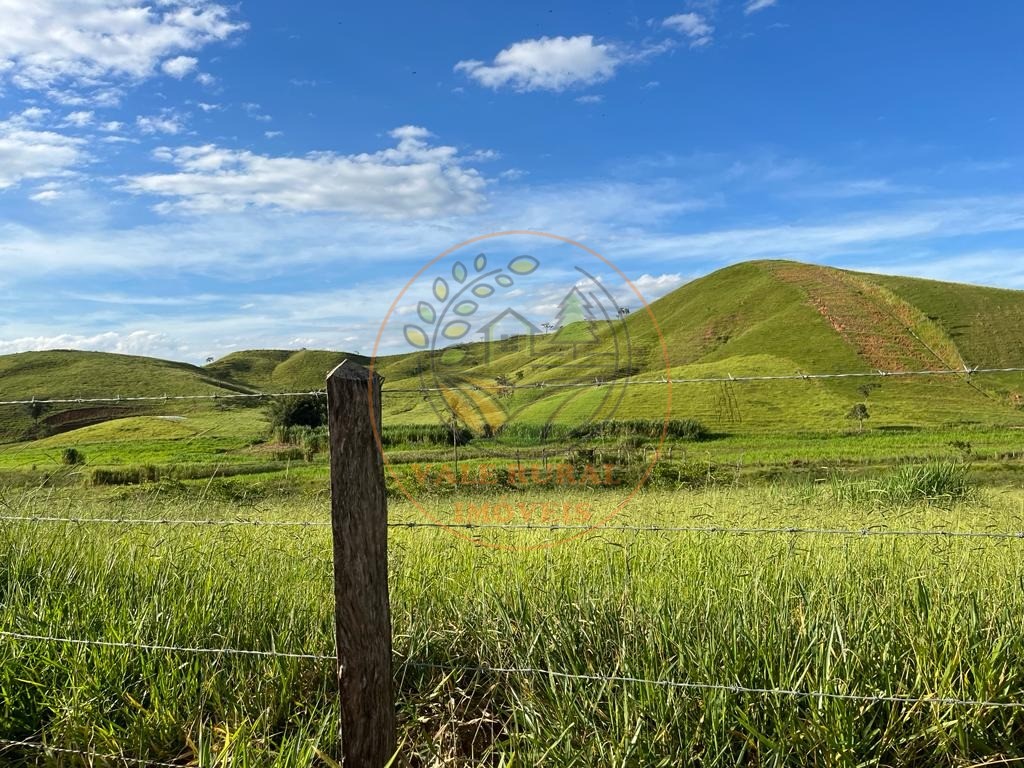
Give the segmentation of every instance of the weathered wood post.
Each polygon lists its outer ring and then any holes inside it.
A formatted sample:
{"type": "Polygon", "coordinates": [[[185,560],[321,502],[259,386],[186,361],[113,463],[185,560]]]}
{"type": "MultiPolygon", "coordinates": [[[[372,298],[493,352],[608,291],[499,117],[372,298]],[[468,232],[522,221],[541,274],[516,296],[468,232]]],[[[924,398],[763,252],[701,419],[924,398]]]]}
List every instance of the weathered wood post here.
{"type": "Polygon", "coordinates": [[[327,377],[327,392],[329,419],[336,634],[340,699],[342,752],[346,768],[384,768],[396,753],[396,727],[392,669],[392,635],[388,586],[387,551],[387,512],[383,458],[373,426],[381,423],[381,377],[347,359],[327,377]]]}

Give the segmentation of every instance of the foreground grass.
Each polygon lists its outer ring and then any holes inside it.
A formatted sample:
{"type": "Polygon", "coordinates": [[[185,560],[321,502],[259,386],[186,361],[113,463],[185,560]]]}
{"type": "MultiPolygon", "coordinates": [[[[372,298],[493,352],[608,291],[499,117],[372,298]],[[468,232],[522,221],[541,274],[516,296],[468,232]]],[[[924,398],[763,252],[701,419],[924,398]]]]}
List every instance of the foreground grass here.
{"type": "MultiPolygon", "coordinates": [[[[413,765],[953,765],[1024,756],[1024,711],[939,704],[893,704],[679,689],[645,683],[563,679],[544,674],[495,672],[499,668],[854,694],[1024,701],[1024,544],[1015,540],[596,532],[548,548],[561,532],[475,531],[473,542],[439,529],[393,530],[390,567],[403,760],[413,765]]],[[[331,655],[333,639],[329,529],[6,523],[0,529],[0,631],[174,646],[254,649],[331,655]]],[[[331,661],[68,645],[0,637],[0,738],[42,740],[53,746],[195,765],[280,766],[333,765],[338,753],[331,661]]],[[[831,486],[805,486],[646,493],[614,520],[620,524],[938,528],[950,530],[1024,530],[1024,492],[982,491],[968,504],[885,506],[844,503],[831,486]]],[[[77,517],[325,519],[326,495],[294,497],[267,486],[244,506],[219,501],[213,485],[190,491],[93,493],[8,492],[2,513],[77,517]]],[[[588,505],[597,513],[612,512],[620,496],[606,493],[533,494],[528,501],[588,505]]],[[[89,765],[88,761],[11,749],[1,755],[5,765],[89,765]]],[[[393,519],[419,521],[423,511],[395,502],[393,519]]],[[[429,515],[442,519],[453,509],[451,499],[427,502],[429,515]]]]}

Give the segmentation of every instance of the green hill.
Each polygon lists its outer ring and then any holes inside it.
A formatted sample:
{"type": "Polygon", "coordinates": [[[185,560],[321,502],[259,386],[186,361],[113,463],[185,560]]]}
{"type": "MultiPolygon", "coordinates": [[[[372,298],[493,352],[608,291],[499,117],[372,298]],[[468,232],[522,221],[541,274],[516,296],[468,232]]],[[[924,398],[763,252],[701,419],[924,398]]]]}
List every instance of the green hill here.
{"type": "Polygon", "coordinates": [[[206,366],[205,370],[213,376],[264,391],[311,391],[323,388],[326,374],[347,358],[368,365],[370,360],[362,356],[343,352],[304,349],[298,351],[276,350],[262,350],[240,351],[226,356],[206,366]]]}
{"type": "MultiPolygon", "coordinates": [[[[627,318],[630,354],[618,365],[641,380],[670,374],[678,378],[709,378],[827,372],[924,371],[1024,363],[1024,344],[1017,319],[1024,311],[1024,293],[904,278],[892,278],[784,261],[756,261],[729,267],[694,281],[651,304],[661,332],[660,338],[646,312],[636,311],[627,318]],[[662,352],[662,340],[668,357],[668,371],[662,352]]],[[[891,427],[970,423],[1016,424],[1024,420],[1019,409],[1024,378],[1019,375],[951,376],[906,379],[798,381],[794,382],[678,385],[673,388],[672,414],[681,417],[696,417],[723,431],[775,429],[836,430],[850,427],[845,417],[855,403],[868,400],[874,426],[891,427]],[[877,386],[862,392],[869,380],[877,386]]],[[[598,330],[603,346],[566,364],[566,351],[547,344],[559,334],[539,340],[532,348],[507,351],[480,343],[463,346],[465,376],[492,385],[497,376],[511,376],[524,385],[609,375],[607,363],[599,358],[613,343],[606,330],[598,330]]],[[[566,392],[520,391],[497,409],[523,422],[575,421],[601,413],[602,391],[596,388],[566,392]]],[[[656,386],[629,386],[613,415],[620,418],[656,418],[667,409],[667,388],[656,386]]],[[[385,411],[395,421],[415,422],[438,418],[421,397],[414,394],[386,398],[385,411]]],[[[393,390],[418,383],[410,373],[427,365],[421,353],[379,363],[393,390]]],[[[474,394],[462,398],[462,410],[476,426],[492,420],[493,408],[474,394]]]]}
{"type": "MultiPolygon", "coordinates": [[[[0,356],[0,400],[36,400],[118,397],[157,397],[166,395],[227,394],[248,389],[223,381],[201,368],[184,363],[109,353],[57,350],[0,356]]],[[[110,403],[55,404],[40,409],[34,415],[30,406],[7,406],[0,409],[0,440],[26,436],[41,432],[50,433],[67,431],[113,419],[153,411],[152,403],[110,403]]]]}
{"type": "MultiPolygon", "coordinates": [[[[659,418],[667,408],[668,388],[660,385],[624,386],[610,399],[610,387],[532,388],[528,385],[672,377],[697,378],[827,372],[961,369],[966,366],[1005,367],[1024,364],[1024,292],[863,273],[784,261],[755,261],[728,267],[689,283],[651,305],[661,336],[645,311],[634,311],[618,331],[575,324],[544,336],[457,345],[434,361],[425,351],[382,358],[376,362],[390,392],[383,404],[387,423],[436,423],[439,414],[455,409],[461,419],[477,429],[507,423],[575,422],[602,417],[659,418]],[[470,383],[431,400],[416,389],[439,384],[431,369],[435,363],[470,383]],[[496,381],[507,378],[518,385],[513,395],[494,393],[496,381]],[[662,341],[668,355],[668,370],[662,354],[662,341]]],[[[863,390],[866,380],[817,380],[764,383],[718,383],[675,385],[672,389],[672,415],[697,418],[719,431],[840,430],[853,426],[844,418],[856,402],[868,401],[872,428],[982,423],[995,425],[1024,424],[1024,375],[1005,375],[870,379],[876,386],[863,390]]],[[[309,350],[258,350],[233,353],[203,368],[179,363],[100,353],[46,352],[0,357],[0,399],[312,390],[322,388],[325,374],[346,357],[367,365],[368,359],[341,352],[309,350]]],[[[90,424],[113,418],[154,412],[139,405],[56,406],[35,420],[24,406],[0,412],[0,432],[8,440],[90,424]]]]}

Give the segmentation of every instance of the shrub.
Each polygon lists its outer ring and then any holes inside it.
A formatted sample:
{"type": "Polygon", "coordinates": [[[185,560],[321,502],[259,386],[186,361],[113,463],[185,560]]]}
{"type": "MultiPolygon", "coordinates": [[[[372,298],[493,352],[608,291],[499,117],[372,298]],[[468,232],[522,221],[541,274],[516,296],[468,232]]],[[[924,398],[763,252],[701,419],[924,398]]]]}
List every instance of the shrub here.
{"type": "Polygon", "coordinates": [[[312,394],[278,398],[272,401],[267,411],[271,427],[275,431],[279,428],[302,427],[317,428],[326,426],[328,422],[326,396],[312,394]]]}
{"type": "Polygon", "coordinates": [[[72,447],[63,450],[61,456],[61,464],[68,466],[77,466],[85,463],[85,455],[77,449],[72,447]]]}

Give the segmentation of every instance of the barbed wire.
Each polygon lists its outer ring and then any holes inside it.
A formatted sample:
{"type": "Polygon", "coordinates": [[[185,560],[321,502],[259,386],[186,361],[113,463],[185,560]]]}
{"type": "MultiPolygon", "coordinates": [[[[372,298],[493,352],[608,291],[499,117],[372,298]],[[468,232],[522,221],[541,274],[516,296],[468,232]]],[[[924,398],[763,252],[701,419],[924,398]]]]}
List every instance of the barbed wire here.
{"type": "MultiPolygon", "coordinates": [[[[836,528],[795,526],[761,527],[643,525],[601,525],[546,523],[499,523],[388,521],[387,526],[393,529],[426,529],[539,532],[580,531],[605,532],[705,534],[710,535],[811,535],[853,537],[902,537],[971,538],[1012,540],[1024,540],[1024,531],[991,531],[936,529],[891,529],[879,527],[855,528],[836,528]]],[[[329,521],[274,521],[226,519],[115,518],[12,515],[0,517],[0,522],[72,524],[97,524],[159,526],[234,526],[312,528],[326,528],[333,524],[329,521]]]]}
{"type": "MultiPolygon", "coordinates": [[[[1010,702],[950,697],[914,696],[887,694],[856,694],[804,691],[792,689],[752,687],[748,686],[642,678],[618,675],[598,675],[567,673],[538,668],[494,667],[482,665],[476,670],[498,674],[532,676],[544,676],[552,678],[590,682],[614,682],[674,688],[697,691],[784,696],[790,697],[853,701],[867,703],[888,703],[986,707],[1012,709],[1024,709],[1024,702],[1010,702]]],[[[444,670],[444,665],[434,665],[444,670]]]]}
{"type": "MultiPolygon", "coordinates": [[[[687,378],[663,377],[655,379],[603,379],[599,377],[589,381],[569,382],[540,382],[524,384],[516,383],[501,385],[467,384],[467,388],[482,391],[495,391],[508,392],[520,390],[582,388],[617,385],[631,386],[654,385],[677,385],[731,383],[772,382],[899,377],[970,376],[978,374],[997,374],[1024,373],[1024,367],[991,368],[967,367],[962,369],[888,370],[831,373],[802,373],[771,375],[760,375],[696,377],[687,378]]],[[[417,387],[413,388],[384,388],[382,394],[409,393],[449,392],[455,387],[417,387]]]]}
{"type": "Polygon", "coordinates": [[[15,748],[26,748],[51,753],[89,758],[93,760],[97,759],[118,761],[138,766],[158,768],[183,768],[181,763],[164,762],[127,756],[119,754],[106,754],[63,747],[51,746],[41,742],[0,738],[0,750],[15,748]]]}
{"type": "MultiPolygon", "coordinates": [[[[1024,709],[1024,702],[1013,702],[934,696],[914,696],[883,693],[879,694],[859,694],[745,686],[737,684],[724,684],[645,678],[630,676],[569,673],[533,667],[504,667],[485,664],[470,665],[415,662],[408,659],[398,659],[400,664],[408,667],[453,672],[465,672],[544,677],[585,682],[612,682],[653,686],[707,692],[766,695],[876,703],[919,704],[1017,709],[1024,709]]],[[[229,654],[325,661],[336,661],[335,655],[301,654],[228,648],[196,648],[176,646],[77,639],[0,631],[0,636],[16,639],[86,646],[112,647],[154,651],[205,654],[229,654]]]]}
{"type": "Polygon", "coordinates": [[[326,390],[264,393],[228,393],[181,395],[125,396],[120,395],[100,397],[77,397],[42,399],[25,399],[0,401],[0,406],[78,404],[147,402],[200,401],[242,399],[264,399],[286,397],[326,396],[326,390]]]}
{"type": "MultiPolygon", "coordinates": [[[[801,381],[862,378],[958,376],[969,377],[975,375],[1024,373],[1024,367],[988,368],[966,366],[962,369],[886,370],[827,373],[801,373],[773,375],[715,376],[710,377],[639,379],[603,379],[599,377],[589,381],[517,383],[502,385],[471,384],[470,388],[481,391],[502,391],[580,388],[610,386],[619,384],[631,386],[801,381]]],[[[326,397],[326,389],[289,392],[224,393],[188,395],[111,396],[0,400],[0,406],[8,406],[147,402],[208,401],[240,399],[263,399],[310,396],[326,397]]],[[[452,387],[385,387],[383,394],[450,392],[452,387]]]]}
{"type": "Polygon", "coordinates": [[[235,519],[211,520],[202,519],[140,518],[67,517],[51,516],[10,515],[12,516],[0,516],[0,522],[52,523],[79,524],[128,524],[152,526],[164,525],[173,526],[236,526],[309,528],[331,526],[331,521],[306,521],[245,520],[235,519]]]}
{"type": "Polygon", "coordinates": [[[24,641],[47,642],[79,646],[89,646],[164,652],[187,653],[199,655],[236,655],[269,658],[283,658],[305,660],[334,660],[337,656],[329,655],[292,652],[282,652],[274,650],[255,650],[231,648],[215,648],[139,643],[135,642],[81,639],[6,631],[0,631],[0,637],[24,641]]]}

